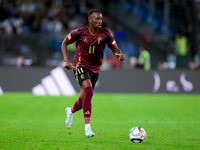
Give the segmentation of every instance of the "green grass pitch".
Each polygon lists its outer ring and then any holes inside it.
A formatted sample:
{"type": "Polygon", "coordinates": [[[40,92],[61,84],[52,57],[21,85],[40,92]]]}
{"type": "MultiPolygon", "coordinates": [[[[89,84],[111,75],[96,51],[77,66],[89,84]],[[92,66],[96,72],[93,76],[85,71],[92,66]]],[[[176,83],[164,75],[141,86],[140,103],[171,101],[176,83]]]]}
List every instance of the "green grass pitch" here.
{"type": "Polygon", "coordinates": [[[67,129],[64,122],[66,118],[65,109],[68,106],[72,106],[78,97],[78,95],[72,97],[58,96],[60,97],[40,96],[35,96],[30,93],[5,93],[0,96],[0,150],[49,150],[53,149],[66,150],[79,150],[83,149],[90,150],[127,150],[131,149],[150,150],[156,149],[163,150],[171,150],[200,149],[200,95],[165,94],[112,94],[94,93],[92,104],[92,111],[91,126],[96,135],[92,138],[86,138],[84,134],[84,120],[82,110],[74,114],[73,121],[73,125],[71,129],[67,129]],[[133,143],[129,140],[128,136],[130,129],[135,126],[141,126],[146,130],[147,136],[146,140],[142,143],[133,143]]]}

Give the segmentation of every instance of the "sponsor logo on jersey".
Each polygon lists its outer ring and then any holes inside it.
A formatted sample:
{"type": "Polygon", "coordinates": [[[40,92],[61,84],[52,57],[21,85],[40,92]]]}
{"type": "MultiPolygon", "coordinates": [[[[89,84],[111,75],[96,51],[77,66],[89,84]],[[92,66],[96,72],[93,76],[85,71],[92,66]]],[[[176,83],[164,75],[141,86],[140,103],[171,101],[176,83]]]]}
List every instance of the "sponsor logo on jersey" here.
{"type": "Polygon", "coordinates": [[[87,43],[88,42],[87,39],[85,39],[82,41],[87,43]]]}

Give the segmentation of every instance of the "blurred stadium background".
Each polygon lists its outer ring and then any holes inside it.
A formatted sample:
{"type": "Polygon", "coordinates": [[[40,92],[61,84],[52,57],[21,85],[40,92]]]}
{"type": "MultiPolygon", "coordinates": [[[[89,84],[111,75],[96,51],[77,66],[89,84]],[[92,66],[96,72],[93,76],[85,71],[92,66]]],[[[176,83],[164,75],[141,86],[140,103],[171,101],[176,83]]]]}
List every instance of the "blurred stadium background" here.
{"type": "MultiPolygon", "coordinates": [[[[169,93],[200,93],[199,87],[200,41],[200,32],[199,28],[200,18],[200,0],[100,0],[45,0],[41,1],[37,0],[0,0],[0,87],[1,91],[22,91],[31,92],[34,86],[41,83],[42,79],[50,74],[51,70],[59,66],[63,67],[63,60],[61,52],[61,42],[69,32],[73,29],[87,25],[87,11],[94,8],[101,10],[103,14],[103,26],[109,28],[116,40],[120,49],[126,54],[127,58],[123,63],[113,57],[111,52],[107,47],[105,50],[105,58],[101,69],[99,83],[96,88],[96,92],[112,92],[149,93],[154,92],[169,93]],[[148,50],[150,57],[147,62],[150,67],[138,68],[136,64],[140,55],[143,50],[148,50]],[[116,83],[116,79],[112,78],[115,73],[119,74],[120,83],[116,83]]],[[[73,76],[72,72],[67,74],[77,93],[79,88],[73,76]]],[[[72,61],[75,50],[75,43],[69,46],[69,56],[72,61]]]]}

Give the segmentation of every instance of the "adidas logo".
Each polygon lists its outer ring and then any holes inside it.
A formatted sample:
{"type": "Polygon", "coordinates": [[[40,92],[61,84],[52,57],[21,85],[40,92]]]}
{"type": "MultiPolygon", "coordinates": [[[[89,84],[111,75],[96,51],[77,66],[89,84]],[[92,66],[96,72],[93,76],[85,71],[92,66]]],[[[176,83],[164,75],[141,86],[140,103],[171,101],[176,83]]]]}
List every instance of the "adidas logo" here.
{"type": "Polygon", "coordinates": [[[88,111],[83,114],[90,115],[90,112],[88,111]]]}
{"type": "Polygon", "coordinates": [[[84,39],[83,42],[88,42],[87,39],[84,39]]]}
{"type": "Polygon", "coordinates": [[[144,137],[143,133],[139,138],[144,138],[144,137]]]}
{"type": "Polygon", "coordinates": [[[0,85],[0,95],[3,95],[3,91],[0,85]]]}
{"type": "Polygon", "coordinates": [[[62,95],[67,96],[72,96],[76,94],[76,92],[73,86],[67,76],[62,67],[56,67],[55,69],[51,70],[50,75],[47,76],[42,79],[40,84],[37,85],[32,88],[32,92],[34,95],[41,96],[49,95],[52,96],[58,96],[62,95]]]}

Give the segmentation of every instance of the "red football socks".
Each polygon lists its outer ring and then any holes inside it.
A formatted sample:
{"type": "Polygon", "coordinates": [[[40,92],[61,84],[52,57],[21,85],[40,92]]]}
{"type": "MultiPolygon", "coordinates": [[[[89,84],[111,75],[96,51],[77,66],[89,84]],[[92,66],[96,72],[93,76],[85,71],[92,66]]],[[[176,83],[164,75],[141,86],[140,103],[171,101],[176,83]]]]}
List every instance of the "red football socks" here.
{"type": "Polygon", "coordinates": [[[82,107],[83,100],[79,98],[74,104],[72,108],[71,107],[71,112],[74,113],[79,110],[83,108],[82,107]]]}
{"type": "Polygon", "coordinates": [[[92,107],[91,100],[93,96],[93,88],[91,87],[87,87],[86,89],[85,87],[84,94],[83,104],[82,102],[84,116],[85,124],[90,124],[91,113],[92,107]]]}

